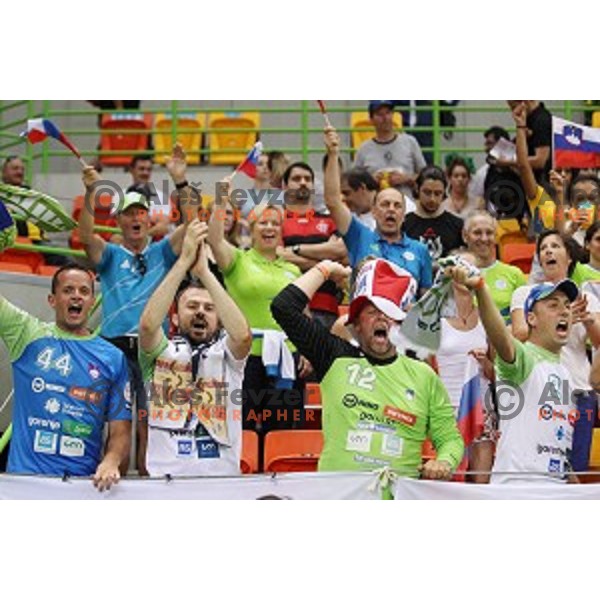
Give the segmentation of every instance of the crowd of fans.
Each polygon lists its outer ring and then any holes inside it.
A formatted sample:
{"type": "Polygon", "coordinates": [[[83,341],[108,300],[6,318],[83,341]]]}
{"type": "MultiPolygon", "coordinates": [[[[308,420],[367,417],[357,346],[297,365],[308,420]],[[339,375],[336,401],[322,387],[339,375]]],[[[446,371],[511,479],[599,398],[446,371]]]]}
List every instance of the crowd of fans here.
{"type": "MultiPolygon", "coordinates": [[[[354,164],[344,171],[336,129],[327,126],[324,138],[323,206],[316,204],[316,176],[311,166],[274,151],[259,158],[254,188],[237,195],[229,178],[221,181],[215,201],[199,210],[200,196],[188,182],[185,154],[178,145],[166,166],[176,190],[170,201],[182,218],[175,224],[168,217],[162,192],[151,185],[152,160],[142,155],[131,164],[132,182],[116,212],[121,235],[108,242],[93,232],[93,214],[84,209],[79,224],[81,241],[102,287],[102,338],[125,354],[131,392],[124,388],[121,360],[103,345],[84,348],[85,361],[78,365],[78,344],[89,343],[88,319],[94,287],[94,277],[79,266],[63,265],[53,278],[52,304],[56,312],[56,327],[45,330],[37,320],[18,317],[21,334],[15,332],[15,309],[0,295],[0,331],[15,366],[15,425],[8,467],[11,472],[93,475],[99,488],[108,487],[127,471],[129,448],[122,429],[110,430],[105,454],[99,442],[104,424],[131,420],[131,400],[137,425],[136,468],[140,475],[239,474],[241,428],[256,430],[261,440],[271,430],[307,427],[303,391],[307,381],[322,385],[324,447],[321,470],[358,470],[391,467],[411,476],[448,479],[458,467],[472,470],[471,482],[520,480],[538,476],[553,481],[577,481],[573,473],[587,471],[597,411],[595,351],[600,344],[600,304],[596,282],[600,280],[600,183],[594,171],[551,170],[551,115],[539,101],[508,101],[516,129],[514,160],[496,158],[491,150],[510,135],[498,126],[485,131],[486,164],[476,172],[471,161],[457,154],[447,158],[446,169],[427,163],[416,138],[393,128],[394,101],[373,101],[368,105],[376,136],[358,149],[354,164]],[[398,342],[397,325],[443,276],[452,280],[453,309],[439,318],[440,349],[420,359],[398,342]],[[476,437],[465,441],[459,432],[461,394],[472,363],[482,379],[486,401],[476,437]],[[537,244],[530,274],[498,259],[507,235],[512,241],[537,244]],[[508,379],[524,394],[524,410],[506,421],[494,382],[508,379]],[[80,415],[80,436],[63,416],[65,402],[88,404],[91,396],[102,409],[90,422],[80,415]],[[46,385],[63,386],[65,396],[54,406],[45,395],[30,392],[36,373],[22,364],[37,359],[46,385]],[[429,438],[437,456],[422,464],[422,445],[429,438]],[[72,439],[94,444],[92,460],[77,462],[87,454],[72,439]],[[73,386],[87,391],[87,398],[68,393],[73,386]],[[100,352],[102,361],[90,362],[89,352],[100,352]],[[340,317],[340,305],[350,304],[349,315],[340,317]]],[[[4,163],[2,181],[23,186],[23,164],[14,156],[4,163]]],[[[83,176],[87,197],[94,202],[98,172],[86,166],[83,176]]]]}

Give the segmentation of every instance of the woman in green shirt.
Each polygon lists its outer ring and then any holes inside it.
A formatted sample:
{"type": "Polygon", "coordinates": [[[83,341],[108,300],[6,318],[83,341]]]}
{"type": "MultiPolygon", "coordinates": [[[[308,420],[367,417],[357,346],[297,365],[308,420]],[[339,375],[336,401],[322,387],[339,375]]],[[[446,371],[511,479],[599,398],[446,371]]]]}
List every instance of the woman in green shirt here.
{"type": "Polygon", "coordinates": [[[279,292],[301,274],[297,267],[277,256],[277,248],[282,245],[282,230],[283,214],[280,207],[266,205],[260,205],[250,212],[248,219],[250,224],[251,246],[247,252],[237,248],[226,240],[224,232],[224,219],[218,207],[213,212],[209,226],[208,241],[229,293],[245,315],[253,332],[253,344],[245,372],[242,393],[243,428],[265,433],[272,429],[304,427],[303,394],[304,386],[300,376],[304,375],[304,369],[298,369],[299,358],[290,342],[284,341],[285,335],[271,315],[270,303],[279,292]]]}

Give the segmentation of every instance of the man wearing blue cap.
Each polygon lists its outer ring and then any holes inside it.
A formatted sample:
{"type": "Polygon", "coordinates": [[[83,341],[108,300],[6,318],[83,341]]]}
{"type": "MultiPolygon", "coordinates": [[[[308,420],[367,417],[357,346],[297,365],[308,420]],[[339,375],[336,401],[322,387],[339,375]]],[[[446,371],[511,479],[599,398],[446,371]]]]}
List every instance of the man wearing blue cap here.
{"type": "Polygon", "coordinates": [[[406,133],[394,131],[393,117],[394,101],[388,100],[369,101],[369,115],[376,133],[374,138],[363,143],[358,149],[355,160],[354,167],[367,169],[379,182],[386,180],[389,186],[394,187],[412,198],[412,190],[417,174],[427,165],[416,137],[406,133]]]}
{"type": "Polygon", "coordinates": [[[475,292],[482,322],[490,341],[496,352],[496,397],[499,412],[500,436],[490,482],[536,483],[576,481],[569,473],[574,422],[579,418],[573,396],[575,389],[569,372],[560,362],[560,351],[567,343],[572,327],[571,303],[580,295],[577,286],[569,279],[535,286],[530,292],[524,306],[525,317],[529,328],[529,335],[525,343],[520,342],[509,333],[482,276],[468,277],[465,267],[451,267],[447,272],[458,282],[464,284],[475,292]]]}

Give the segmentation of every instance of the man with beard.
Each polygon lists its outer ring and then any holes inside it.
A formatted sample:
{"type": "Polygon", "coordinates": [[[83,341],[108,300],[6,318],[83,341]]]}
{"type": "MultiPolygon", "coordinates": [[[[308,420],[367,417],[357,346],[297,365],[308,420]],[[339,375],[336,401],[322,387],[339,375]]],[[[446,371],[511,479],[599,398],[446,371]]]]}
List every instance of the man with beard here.
{"type": "Polygon", "coordinates": [[[410,237],[426,245],[433,263],[442,257],[447,256],[449,252],[462,246],[462,240],[463,220],[445,210],[442,206],[447,186],[445,174],[440,168],[434,166],[423,169],[417,178],[417,208],[415,212],[406,216],[403,227],[404,232],[410,237]]]}
{"type": "Polygon", "coordinates": [[[153,380],[148,412],[149,431],[147,457],[147,465],[150,475],[235,475],[240,473],[241,437],[242,433],[241,389],[245,364],[252,342],[251,332],[243,314],[209,269],[205,241],[209,227],[196,219],[188,227],[180,257],[149,300],[140,320],[140,360],[145,380],[153,380]],[[176,310],[171,320],[179,332],[170,340],[164,335],[162,325],[178,289],[189,269],[200,282],[186,287],[176,296],[176,310]]]}
{"type": "MultiPolygon", "coordinates": [[[[315,212],[313,203],[314,195],[314,173],[309,164],[298,162],[290,165],[283,174],[284,195],[286,212],[282,227],[282,239],[285,247],[278,250],[278,256],[300,268],[303,273],[321,261],[327,259],[342,261],[346,258],[346,249],[344,243],[338,235],[335,222],[330,216],[315,212]]],[[[329,329],[338,317],[339,291],[333,282],[327,281],[316,294],[309,305],[312,315],[329,329]]]]}
{"type": "Polygon", "coordinates": [[[339,283],[350,274],[350,269],[332,261],[322,261],[280,292],[271,305],[273,316],[300,352],[310,360],[320,381],[323,404],[324,447],[319,462],[319,471],[355,471],[389,467],[406,477],[416,477],[420,471],[425,478],[448,479],[462,458],[464,446],[447,393],[441,381],[427,364],[398,354],[392,340],[394,327],[405,318],[405,310],[414,293],[415,281],[406,271],[381,258],[366,263],[358,274],[349,313],[358,347],[332,334],[306,317],[303,310],[323,281],[330,279],[339,283]],[[425,438],[431,439],[437,451],[437,459],[428,461],[421,469],[421,450],[425,438]]]}
{"type": "Polygon", "coordinates": [[[375,197],[372,212],[377,228],[373,231],[358,219],[342,201],[341,181],[338,159],[340,144],[339,136],[333,127],[326,127],[325,132],[325,143],[329,158],[325,172],[325,202],[347,247],[350,265],[355,269],[367,257],[381,257],[407,270],[417,281],[419,294],[423,294],[432,284],[432,274],[431,259],[425,246],[403,234],[401,230],[405,218],[406,198],[401,192],[393,188],[389,188],[379,191],[375,197]]]}

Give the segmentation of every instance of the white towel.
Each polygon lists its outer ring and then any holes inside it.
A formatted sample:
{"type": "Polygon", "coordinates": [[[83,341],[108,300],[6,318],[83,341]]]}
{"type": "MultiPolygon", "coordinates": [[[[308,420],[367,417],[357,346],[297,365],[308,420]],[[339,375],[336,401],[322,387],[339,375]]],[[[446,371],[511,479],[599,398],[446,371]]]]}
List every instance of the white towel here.
{"type": "Polygon", "coordinates": [[[262,360],[268,374],[272,375],[281,380],[287,380],[291,382],[295,380],[295,370],[293,357],[291,352],[285,342],[287,339],[286,333],[275,330],[263,330],[253,329],[252,332],[254,336],[263,338],[262,351],[262,360]]]}

